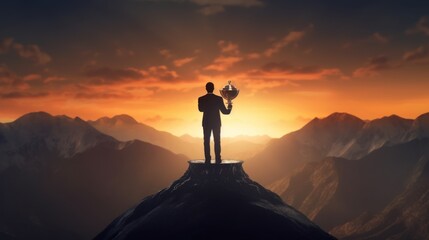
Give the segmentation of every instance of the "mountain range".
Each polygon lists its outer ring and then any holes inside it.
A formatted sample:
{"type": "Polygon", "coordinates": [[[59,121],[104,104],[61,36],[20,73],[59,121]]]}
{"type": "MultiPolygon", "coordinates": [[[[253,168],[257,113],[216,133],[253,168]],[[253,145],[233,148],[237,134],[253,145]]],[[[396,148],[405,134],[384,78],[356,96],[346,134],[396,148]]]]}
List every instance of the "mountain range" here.
{"type": "Polygon", "coordinates": [[[413,120],[401,118],[395,115],[370,121],[364,121],[354,116],[343,113],[335,113],[323,119],[315,118],[300,130],[286,135],[268,144],[266,149],[247,162],[250,175],[263,182],[282,197],[284,201],[297,208],[325,230],[342,239],[427,239],[428,233],[427,219],[429,215],[429,206],[425,201],[429,189],[427,184],[429,151],[429,114],[424,114],[413,120]],[[259,170],[265,166],[264,171],[259,170]]]}
{"type": "Polygon", "coordinates": [[[407,142],[415,139],[429,137],[429,113],[421,115],[414,120],[401,118],[401,117],[394,115],[370,121],[365,121],[347,113],[334,113],[323,119],[315,118],[302,128],[294,132],[289,133],[278,139],[274,139],[268,144],[264,150],[260,152],[252,158],[246,164],[249,174],[253,176],[256,180],[266,184],[270,184],[286,175],[290,175],[292,171],[306,163],[319,161],[326,157],[340,157],[352,160],[357,160],[382,147],[394,145],[407,142]],[[258,170],[265,167],[265,171],[258,170]]]}
{"type": "Polygon", "coordinates": [[[0,124],[0,211],[0,236],[10,239],[88,239],[92,237],[114,217],[147,195],[154,193],[167,186],[186,169],[186,156],[178,155],[160,147],[138,140],[122,142],[100,132],[84,121],[78,118],[73,119],[65,116],[52,116],[44,112],[28,113],[12,123],[0,124]]]}
{"type": "MultiPolygon", "coordinates": [[[[51,115],[43,112],[28,113],[11,123],[0,123],[0,239],[91,239],[115,217],[147,196],[167,187],[182,174],[186,167],[186,162],[194,149],[201,149],[201,139],[188,136],[177,137],[137,122],[131,117],[123,115],[86,122],[82,119],[51,115]]],[[[315,118],[302,128],[277,139],[271,139],[265,136],[251,137],[223,138],[223,151],[227,152],[228,146],[238,151],[230,154],[246,159],[244,167],[251,177],[276,193],[287,203],[300,211],[326,231],[341,239],[427,239],[429,226],[428,182],[429,112],[414,119],[405,119],[395,115],[373,120],[363,120],[346,113],[334,113],[325,118],[315,118]]]]}

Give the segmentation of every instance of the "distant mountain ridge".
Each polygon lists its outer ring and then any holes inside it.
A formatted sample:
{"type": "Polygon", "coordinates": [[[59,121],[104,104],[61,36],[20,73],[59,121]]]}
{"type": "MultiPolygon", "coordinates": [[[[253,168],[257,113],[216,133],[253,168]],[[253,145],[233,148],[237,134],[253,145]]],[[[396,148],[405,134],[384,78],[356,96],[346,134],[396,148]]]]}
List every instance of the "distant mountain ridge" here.
{"type": "Polygon", "coordinates": [[[289,177],[273,186],[272,190],[280,194],[284,200],[304,213],[323,228],[339,238],[344,239],[401,239],[427,239],[428,234],[429,204],[427,204],[429,189],[429,138],[422,138],[392,146],[386,146],[376,150],[359,160],[349,160],[342,158],[327,158],[318,162],[309,163],[289,177]]]}
{"type": "Polygon", "coordinates": [[[410,141],[414,139],[429,137],[429,113],[423,114],[418,117],[414,120],[402,118],[396,115],[368,121],[363,120],[347,113],[334,113],[323,119],[316,118],[311,121],[302,128],[294,132],[287,134],[279,139],[274,139],[266,146],[265,150],[259,153],[248,161],[248,169],[250,175],[255,174],[254,178],[264,183],[271,183],[280,178],[283,178],[285,174],[290,174],[296,167],[309,162],[319,161],[326,157],[340,157],[352,160],[356,160],[365,156],[371,152],[385,146],[390,146],[410,141]],[[262,163],[271,167],[263,173],[257,169],[263,168],[262,163]]]}
{"type": "Polygon", "coordinates": [[[0,236],[10,236],[17,239],[89,239],[114,217],[148,194],[154,193],[167,186],[182,173],[186,166],[186,156],[178,155],[158,146],[137,140],[122,142],[97,130],[89,124],[79,118],[70,118],[66,116],[53,116],[44,112],[35,112],[24,115],[13,122],[0,124],[0,236]]]}

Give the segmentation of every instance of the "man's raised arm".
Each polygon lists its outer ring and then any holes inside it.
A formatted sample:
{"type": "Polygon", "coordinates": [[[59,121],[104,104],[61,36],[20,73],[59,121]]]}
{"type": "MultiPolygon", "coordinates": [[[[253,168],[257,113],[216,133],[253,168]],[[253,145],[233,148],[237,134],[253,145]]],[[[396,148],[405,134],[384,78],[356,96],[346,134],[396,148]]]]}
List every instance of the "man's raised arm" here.
{"type": "Polygon", "coordinates": [[[229,104],[227,109],[224,104],[222,99],[221,98],[219,102],[220,106],[220,111],[224,114],[230,114],[230,113],[232,109],[232,105],[230,104],[229,104]]]}

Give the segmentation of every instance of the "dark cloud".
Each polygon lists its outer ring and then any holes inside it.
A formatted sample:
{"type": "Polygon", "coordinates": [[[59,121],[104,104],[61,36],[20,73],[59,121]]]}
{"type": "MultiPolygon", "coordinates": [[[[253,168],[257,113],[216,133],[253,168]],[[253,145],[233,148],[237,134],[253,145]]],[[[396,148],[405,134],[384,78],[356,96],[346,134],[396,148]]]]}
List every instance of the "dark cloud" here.
{"type": "Polygon", "coordinates": [[[48,96],[50,94],[47,92],[40,92],[36,93],[23,91],[14,91],[12,92],[0,93],[0,98],[5,99],[9,99],[28,98],[39,98],[48,96]]]}
{"type": "Polygon", "coordinates": [[[295,66],[287,62],[283,61],[284,62],[271,62],[264,65],[258,69],[254,69],[246,73],[246,76],[251,79],[258,80],[275,81],[288,82],[289,80],[293,81],[310,80],[321,80],[329,78],[342,79],[348,78],[343,74],[341,70],[337,68],[324,68],[317,66],[295,66]]]}
{"type": "Polygon", "coordinates": [[[261,67],[261,71],[262,70],[266,72],[287,72],[291,74],[301,74],[312,73],[316,73],[321,71],[321,68],[316,66],[306,66],[300,67],[294,66],[288,63],[288,62],[282,61],[284,62],[271,62],[266,64],[261,67]]]}
{"type": "Polygon", "coordinates": [[[422,16],[419,20],[414,27],[406,31],[407,34],[420,33],[425,34],[423,35],[429,36],[429,16],[422,16]]]}
{"type": "Polygon", "coordinates": [[[38,45],[32,44],[28,45],[24,45],[19,43],[15,43],[14,42],[13,47],[17,53],[17,54],[23,58],[32,60],[37,63],[40,64],[46,64],[50,62],[51,60],[51,56],[46,53],[42,51],[38,45]]]}
{"type": "Polygon", "coordinates": [[[414,61],[424,59],[429,56],[429,52],[427,48],[423,46],[421,46],[416,49],[408,51],[403,54],[403,59],[407,61],[414,61]]]}
{"type": "Polygon", "coordinates": [[[78,99],[129,99],[133,97],[132,95],[125,93],[105,92],[81,92],[74,95],[74,97],[78,99]]]}
{"type": "MultiPolygon", "coordinates": [[[[267,49],[263,52],[266,57],[271,57],[273,54],[277,53],[282,49],[287,46],[293,43],[295,43],[301,40],[306,34],[308,30],[305,30],[301,31],[292,31],[290,32],[280,40],[274,42],[271,47],[267,49]]],[[[312,24],[311,26],[307,29],[312,29],[312,24]]]]}
{"type": "Polygon", "coordinates": [[[354,71],[353,75],[357,77],[368,76],[376,74],[380,71],[381,71],[394,68],[399,66],[397,64],[393,64],[389,58],[387,56],[383,55],[379,55],[379,56],[369,58],[367,62],[364,66],[359,68],[354,71]]]}
{"type": "Polygon", "coordinates": [[[147,71],[148,77],[149,78],[156,81],[158,80],[170,82],[177,80],[179,80],[179,76],[176,71],[170,70],[164,65],[160,65],[162,66],[155,66],[149,67],[147,71]]]}
{"type": "Polygon", "coordinates": [[[206,16],[213,15],[224,12],[226,7],[259,7],[264,6],[264,2],[261,0],[139,0],[143,2],[145,1],[148,2],[163,2],[186,3],[191,3],[195,4],[199,6],[198,12],[206,16]]]}
{"type": "Polygon", "coordinates": [[[89,68],[85,73],[86,77],[88,77],[91,84],[100,85],[107,85],[124,83],[128,82],[143,81],[162,81],[169,82],[174,81],[179,79],[179,75],[174,71],[169,69],[163,65],[158,66],[152,66],[146,69],[126,68],[99,67],[95,68],[89,68]]]}
{"type": "Polygon", "coordinates": [[[48,54],[41,50],[39,46],[34,44],[30,44],[26,45],[19,43],[15,42],[13,38],[4,38],[0,44],[0,54],[5,53],[12,49],[21,57],[25,59],[29,59],[39,64],[46,64],[50,62],[52,58],[48,54]]]}
{"type": "Polygon", "coordinates": [[[127,68],[123,69],[119,68],[103,67],[95,68],[88,69],[85,73],[86,76],[90,78],[90,82],[94,84],[109,84],[120,83],[126,81],[133,81],[142,79],[146,77],[146,75],[137,69],[131,68],[127,68]]]}
{"type": "Polygon", "coordinates": [[[4,66],[1,66],[0,64],[0,86],[5,85],[11,85],[19,81],[19,79],[14,73],[4,66]]]}

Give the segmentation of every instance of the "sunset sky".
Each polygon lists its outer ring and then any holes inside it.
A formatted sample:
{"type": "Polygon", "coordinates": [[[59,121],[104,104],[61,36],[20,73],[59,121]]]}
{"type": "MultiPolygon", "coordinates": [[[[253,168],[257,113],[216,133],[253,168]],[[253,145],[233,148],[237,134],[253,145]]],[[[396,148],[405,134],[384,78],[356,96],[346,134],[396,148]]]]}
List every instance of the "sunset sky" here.
{"type": "Polygon", "coordinates": [[[279,137],[300,127],[314,117],[324,117],[333,112],[348,112],[365,120],[395,114],[412,119],[429,110],[429,2],[413,0],[404,1],[380,0],[353,1],[335,0],[322,1],[310,0],[298,1],[264,0],[19,0],[2,0],[0,10],[0,122],[9,122],[28,112],[45,111],[55,115],[78,116],[86,120],[94,120],[100,117],[125,113],[150,126],[179,135],[187,133],[196,136],[202,136],[201,115],[197,108],[197,98],[205,93],[205,82],[215,82],[216,94],[230,79],[240,91],[231,115],[222,117],[224,136],[268,134],[273,137],[279,137]]]}

